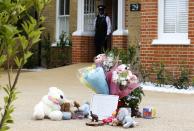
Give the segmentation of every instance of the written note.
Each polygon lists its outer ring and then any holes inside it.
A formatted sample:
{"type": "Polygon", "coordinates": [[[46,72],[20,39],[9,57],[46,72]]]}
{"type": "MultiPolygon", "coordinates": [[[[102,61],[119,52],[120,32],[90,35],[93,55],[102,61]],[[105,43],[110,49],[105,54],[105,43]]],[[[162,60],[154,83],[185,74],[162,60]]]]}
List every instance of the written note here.
{"type": "Polygon", "coordinates": [[[100,94],[96,94],[92,97],[91,106],[91,110],[94,114],[98,115],[99,119],[99,120],[103,120],[102,119],[110,117],[115,110],[117,109],[118,101],[119,97],[114,95],[108,95],[100,94]]]}

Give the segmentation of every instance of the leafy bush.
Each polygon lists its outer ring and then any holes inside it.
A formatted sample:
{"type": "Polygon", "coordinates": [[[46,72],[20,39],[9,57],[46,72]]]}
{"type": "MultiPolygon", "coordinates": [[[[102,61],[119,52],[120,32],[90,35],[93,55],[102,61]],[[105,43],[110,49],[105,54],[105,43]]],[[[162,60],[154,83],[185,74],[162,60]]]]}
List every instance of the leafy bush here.
{"type": "Polygon", "coordinates": [[[43,66],[46,66],[48,69],[50,67],[51,61],[51,38],[49,32],[47,35],[43,35],[41,42],[42,49],[41,53],[42,51],[41,57],[43,66]]]}
{"type": "Polygon", "coordinates": [[[30,0],[26,1],[22,0],[0,0],[0,66],[5,65],[7,69],[8,79],[8,84],[5,86],[1,85],[6,94],[4,98],[4,104],[1,104],[0,111],[1,111],[0,120],[0,131],[5,131],[9,129],[8,124],[13,123],[12,116],[10,115],[14,112],[14,107],[13,103],[17,97],[17,89],[16,87],[20,74],[22,68],[32,54],[30,50],[36,43],[40,41],[40,36],[44,28],[39,27],[43,22],[45,18],[41,16],[43,10],[45,5],[50,1],[48,0],[30,0]],[[36,9],[38,18],[37,20],[32,17],[28,12],[32,7],[36,9]],[[12,77],[12,69],[15,65],[18,68],[14,77],[12,77]],[[25,18],[21,23],[21,21],[25,16],[25,18]]]}
{"type": "Polygon", "coordinates": [[[59,38],[60,40],[57,44],[57,46],[61,47],[68,46],[72,46],[71,34],[69,33],[67,33],[63,31],[62,32],[59,38]]]}
{"type": "Polygon", "coordinates": [[[178,89],[188,89],[189,85],[189,71],[186,67],[182,66],[180,68],[180,73],[179,77],[176,78],[176,76],[173,80],[173,86],[178,89]]]}
{"type": "Polygon", "coordinates": [[[150,71],[145,69],[146,68],[142,66],[144,65],[139,65],[139,75],[140,73],[139,77],[140,81],[144,83],[147,81],[149,81],[150,77],[149,79],[150,75],[150,71]]]}
{"type": "Polygon", "coordinates": [[[171,79],[170,74],[165,68],[165,66],[163,62],[159,62],[161,63],[155,63],[152,65],[152,69],[153,71],[156,75],[156,85],[161,87],[163,85],[170,84],[171,79]]]}

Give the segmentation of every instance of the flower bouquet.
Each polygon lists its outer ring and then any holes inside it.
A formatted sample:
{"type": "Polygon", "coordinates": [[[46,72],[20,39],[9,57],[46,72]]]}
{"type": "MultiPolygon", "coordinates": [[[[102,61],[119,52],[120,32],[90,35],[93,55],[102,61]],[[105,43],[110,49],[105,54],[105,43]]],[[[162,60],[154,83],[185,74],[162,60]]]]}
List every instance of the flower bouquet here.
{"type": "Polygon", "coordinates": [[[80,75],[80,79],[84,85],[90,88],[99,94],[106,94],[115,95],[119,96],[119,101],[118,108],[123,107],[130,107],[132,111],[132,116],[138,116],[140,115],[138,109],[139,103],[141,102],[142,96],[143,95],[144,95],[142,88],[140,87],[138,79],[136,75],[134,75],[130,69],[130,66],[126,64],[122,64],[120,60],[119,61],[119,56],[115,56],[112,52],[108,54],[100,54],[94,58],[94,63],[96,64],[91,67],[86,67],[79,70],[80,75]]]}

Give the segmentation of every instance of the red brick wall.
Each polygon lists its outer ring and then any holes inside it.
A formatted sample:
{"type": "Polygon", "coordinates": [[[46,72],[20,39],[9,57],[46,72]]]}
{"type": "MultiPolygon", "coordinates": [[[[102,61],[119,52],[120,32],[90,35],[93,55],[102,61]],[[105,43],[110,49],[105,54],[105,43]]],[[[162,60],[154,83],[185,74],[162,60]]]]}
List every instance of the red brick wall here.
{"type": "Polygon", "coordinates": [[[95,55],[94,42],[93,37],[87,36],[73,36],[72,39],[73,44],[72,47],[72,63],[78,63],[89,62],[93,62],[93,59],[95,55]]]}
{"type": "Polygon", "coordinates": [[[127,45],[128,40],[128,36],[113,36],[112,39],[112,48],[125,49],[127,49],[128,43],[127,45]]]}
{"type": "Polygon", "coordinates": [[[153,39],[157,39],[157,21],[158,5],[157,0],[141,0],[141,37],[140,56],[141,62],[147,69],[151,67],[152,63],[163,61],[166,67],[171,71],[175,73],[177,73],[180,66],[183,61],[185,63],[184,64],[190,68],[192,77],[194,76],[194,25],[194,4],[193,0],[189,0],[189,39],[191,40],[191,44],[189,45],[151,45],[153,39]]]}

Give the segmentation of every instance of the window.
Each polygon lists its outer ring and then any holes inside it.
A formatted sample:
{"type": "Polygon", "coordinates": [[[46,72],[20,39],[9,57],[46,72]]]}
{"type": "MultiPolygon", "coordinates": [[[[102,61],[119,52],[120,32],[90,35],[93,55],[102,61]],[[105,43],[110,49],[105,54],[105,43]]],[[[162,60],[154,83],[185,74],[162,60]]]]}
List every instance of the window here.
{"type": "Polygon", "coordinates": [[[96,0],[84,0],[84,31],[89,32],[93,32],[94,30],[94,21],[96,14],[96,0]]]}
{"type": "Polygon", "coordinates": [[[158,0],[158,39],[156,40],[154,40],[152,44],[189,44],[190,42],[190,40],[188,38],[188,4],[189,0],[158,0]]]}
{"type": "Polygon", "coordinates": [[[70,5],[70,0],[57,0],[57,9],[56,13],[57,11],[56,30],[56,40],[58,41],[60,36],[62,32],[66,32],[69,33],[69,17],[70,7],[69,9],[70,5]]]}

